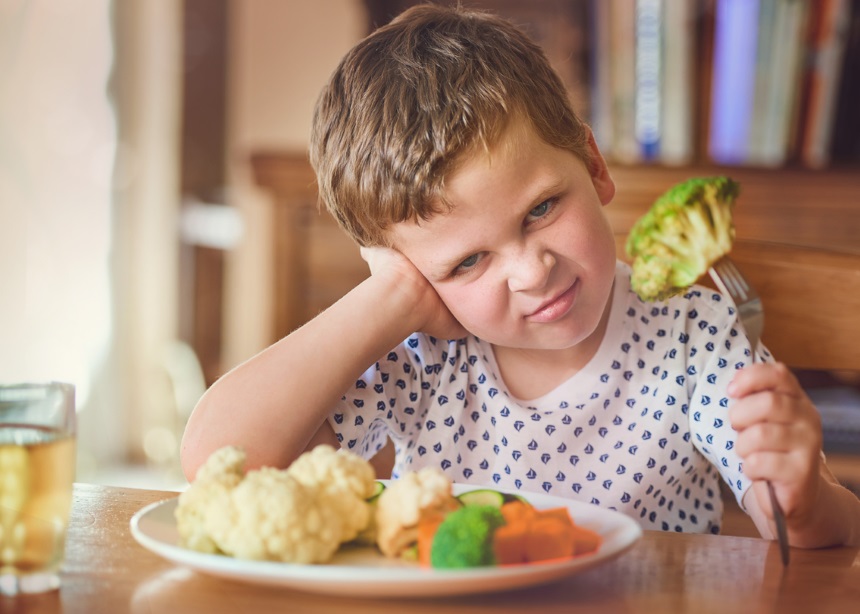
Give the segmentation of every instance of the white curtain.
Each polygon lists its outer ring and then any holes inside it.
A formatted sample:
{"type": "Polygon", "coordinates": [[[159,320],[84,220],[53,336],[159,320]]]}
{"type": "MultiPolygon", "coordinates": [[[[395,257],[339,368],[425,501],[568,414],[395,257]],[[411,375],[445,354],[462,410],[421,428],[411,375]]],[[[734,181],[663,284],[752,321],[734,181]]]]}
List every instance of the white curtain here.
{"type": "Polygon", "coordinates": [[[106,88],[112,60],[109,0],[92,0],[82,3],[55,2],[51,0],[0,0],[0,288],[0,381],[57,379],[75,383],[82,420],[93,400],[93,375],[106,357],[113,325],[110,306],[109,262],[111,215],[111,178],[116,142],[115,120],[106,88]]]}
{"type": "MultiPolygon", "coordinates": [[[[0,381],[61,379],[76,384],[79,415],[79,479],[88,480],[113,465],[146,457],[145,441],[148,431],[163,435],[173,429],[173,396],[165,365],[176,331],[176,301],[179,113],[181,90],[180,2],[173,0],[88,0],[81,2],[49,0],[0,0],[0,381]]],[[[162,435],[161,446],[171,445],[162,435]]]]}

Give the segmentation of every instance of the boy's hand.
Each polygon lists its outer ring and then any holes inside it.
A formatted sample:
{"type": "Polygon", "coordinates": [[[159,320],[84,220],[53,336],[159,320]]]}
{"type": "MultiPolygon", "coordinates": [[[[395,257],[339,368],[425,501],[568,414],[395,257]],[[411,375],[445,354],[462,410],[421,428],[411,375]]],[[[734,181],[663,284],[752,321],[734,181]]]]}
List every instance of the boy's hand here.
{"type": "Polygon", "coordinates": [[[756,481],[753,487],[758,504],[768,517],[772,517],[772,511],[764,479],[773,484],[778,499],[785,512],[788,528],[801,530],[813,518],[821,483],[821,461],[822,431],[818,412],[792,373],[782,364],[757,363],[739,371],[728,388],[729,395],[737,400],[729,412],[730,423],[739,433],[735,448],[744,461],[744,474],[756,481]]]}
{"type": "Polygon", "coordinates": [[[405,293],[410,317],[417,319],[417,327],[413,330],[422,332],[440,339],[457,339],[466,336],[467,332],[451,313],[429,281],[425,278],[406,256],[394,249],[382,247],[361,247],[360,252],[362,257],[369,265],[372,277],[388,277],[393,287],[405,293]]]}

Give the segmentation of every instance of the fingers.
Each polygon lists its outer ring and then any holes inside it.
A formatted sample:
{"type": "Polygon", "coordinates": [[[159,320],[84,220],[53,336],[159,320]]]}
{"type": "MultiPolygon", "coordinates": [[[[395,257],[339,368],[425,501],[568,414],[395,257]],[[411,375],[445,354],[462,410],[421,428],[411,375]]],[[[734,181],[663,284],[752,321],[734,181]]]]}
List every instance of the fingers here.
{"type": "Polygon", "coordinates": [[[732,398],[741,398],[754,393],[768,390],[790,395],[799,396],[804,394],[794,374],[783,363],[755,363],[738,371],[726,390],[732,398]]]}
{"type": "MultiPolygon", "coordinates": [[[[743,459],[745,464],[758,455],[767,455],[774,454],[781,459],[780,463],[784,464],[790,461],[799,461],[807,465],[818,459],[818,452],[821,444],[820,431],[803,422],[787,424],[778,424],[763,422],[750,427],[739,434],[735,443],[736,450],[743,459]],[[792,458],[786,458],[790,454],[792,458]]],[[[763,474],[749,477],[769,477],[775,479],[776,475],[763,474]]]]}
{"type": "Polygon", "coordinates": [[[380,247],[368,247],[362,246],[360,249],[360,254],[363,260],[367,262],[372,272],[381,268],[384,263],[398,258],[399,253],[390,248],[380,247]]]}
{"type": "Polygon", "coordinates": [[[729,422],[738,433],[734,448],[743,460],[743,472],[754,481],[767,480],[776,484],[778,495],[787,508],[793,508],[800,493],[809,489],[815,480],[822,441],[820,416],[792,373],[782,364],[754,364],[737,373],[728,391],[735,401],[729,411],[729,422]]]}
{"type": "Polygon", "coordinates": [[[728,415],[730,423],[735,430],[742,431],[757,424],[764,422],[783,424],[790,424],[803,423],[820,430],[820,416],[812,403],[805,394],[796,395],[769,390],[753,393],[736,401],[729,410],[728,415]]]}
{"type": "Polygon", "coordinates": [[[817,474],[817,468],[812,465],[805,459],[796,454],[771,451],[752,454],[744,459],[744,474],[754,481],[767,480],[777,483],[790,483],[798,481],[805,481],[812,475],[817,474]]]}

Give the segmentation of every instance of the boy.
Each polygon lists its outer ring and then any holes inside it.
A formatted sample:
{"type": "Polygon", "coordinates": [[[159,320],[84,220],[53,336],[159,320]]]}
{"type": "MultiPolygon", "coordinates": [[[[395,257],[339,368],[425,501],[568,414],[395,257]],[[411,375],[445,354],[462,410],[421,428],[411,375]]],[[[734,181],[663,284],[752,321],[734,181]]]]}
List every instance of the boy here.
{"type": "Polygon", "coordinates": [[[700,287],[662,303],[644,304],[629,291],[629,268],[616,262],[613,234],[602,208],[613,199],[615,187],[589,129],[572,113],[563,86],[536,45],[504,20],[458,8],[414,7],[357,45],[339,65],[317,104],[310,149],[323,201],[360,246],[373,274],[323,314],[218,380],[201,400],[188,423],[181,455],[189,479],[212,451],[228,443],[245,447],[251,465],[285,466],[306,449],[325,442],[370,457],[391,437],[396,446],[395,476],[426,466],[441,467],[453,480],[576,498],[628,513],[646,528],[718,533],[721,513],[718,480],[724,478],[765,537],[774,536],[763,479],[772,480],[787,515],[791,544],[809,547],[860,541],[860,502],[832,478],[820,458],[821,432],[815,409],[785,367],[771,363],[748,366],[751,350],[733,311],[720,296],[700,287]]]}

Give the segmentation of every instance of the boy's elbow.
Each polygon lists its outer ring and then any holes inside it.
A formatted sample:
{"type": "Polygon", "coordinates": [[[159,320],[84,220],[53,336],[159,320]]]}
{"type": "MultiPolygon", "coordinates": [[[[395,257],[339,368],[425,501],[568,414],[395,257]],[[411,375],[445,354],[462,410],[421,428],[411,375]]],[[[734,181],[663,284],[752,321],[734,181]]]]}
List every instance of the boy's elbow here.
{"type": "Polygon", "coordinates": [[[205,460],[202,456],[199,450],[199,446],[196,439],[187,427],[181,440],[179,454],[181,468],[186,479],[189,483],[193,481],[196,475],[198,470],[205,460]]]}
{"type": "Polygon", "coordinates": [[[189,482],[193,481],[199,469],[206,461],[213,450],[211,442],[207,443],[203,433],[207,430],[203,428],[205,421],[201,420],[202,406],[206,401],[205,396],[198,402],[187,423],[180,442],[179,455],[180,465],[184,475],[189,482]]]}

